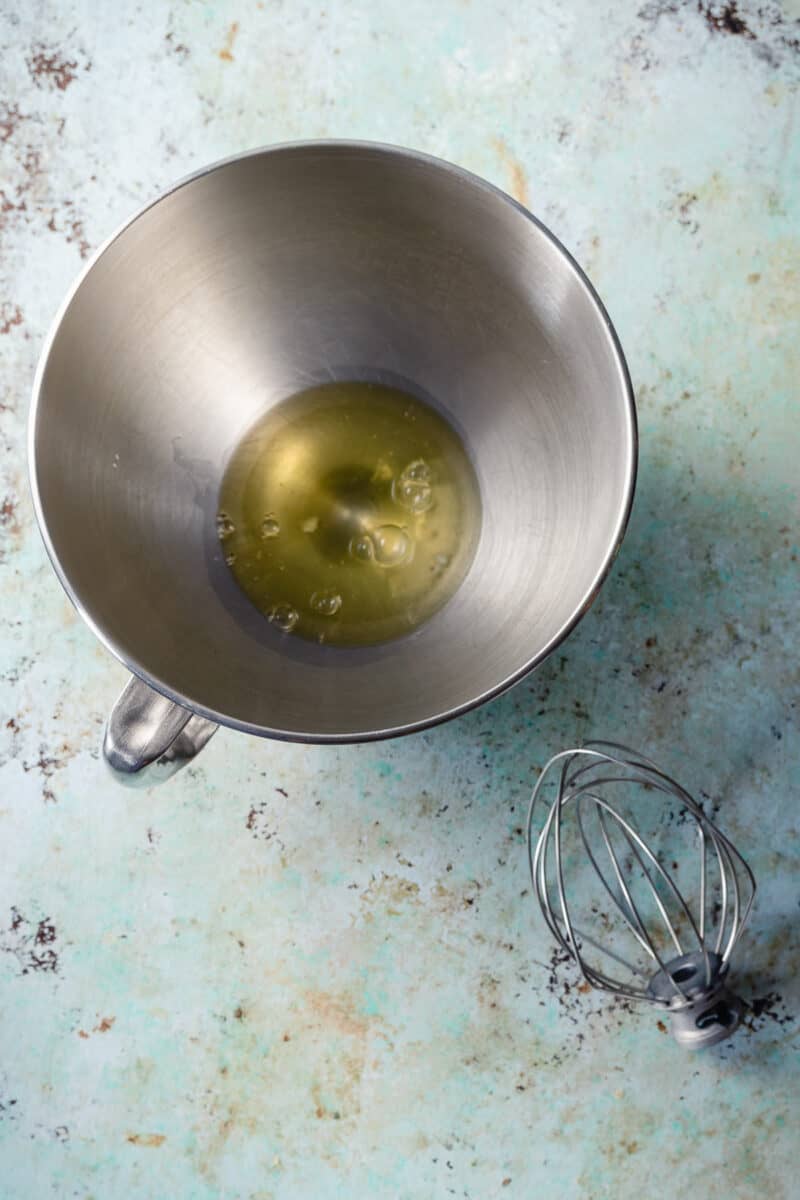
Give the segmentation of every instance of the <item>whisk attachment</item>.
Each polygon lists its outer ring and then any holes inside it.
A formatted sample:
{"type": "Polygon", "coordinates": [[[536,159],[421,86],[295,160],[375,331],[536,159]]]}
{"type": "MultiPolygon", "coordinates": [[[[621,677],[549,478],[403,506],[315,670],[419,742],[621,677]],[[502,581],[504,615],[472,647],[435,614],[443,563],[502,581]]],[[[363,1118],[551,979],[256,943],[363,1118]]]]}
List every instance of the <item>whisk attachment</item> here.
{"type": "Polygon", "coordinates": [[[526,828],[531,880],[544,920],[558,944],[575,960],[587,984],[670,1012],[674,1038],[685,1048],[701,1048],[727,1038],[739,1024],[746,1005],[728,989],[726,980],[731,957],[749,915],[755,893],[755,879],[745,860],[690,793],[643,755],[616,742],[596,741],[557,754],[546,764],[531,797],[526,828]],[[534,817],[547,790],[556,787],[540,828],[534,831],[534,817]]]}

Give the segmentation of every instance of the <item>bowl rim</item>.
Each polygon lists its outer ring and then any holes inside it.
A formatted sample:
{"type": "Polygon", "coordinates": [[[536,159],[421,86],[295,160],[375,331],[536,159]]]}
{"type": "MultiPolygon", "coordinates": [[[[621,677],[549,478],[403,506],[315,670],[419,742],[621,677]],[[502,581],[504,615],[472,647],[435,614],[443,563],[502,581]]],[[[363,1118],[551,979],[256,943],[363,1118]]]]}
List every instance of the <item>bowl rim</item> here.
{"type": "Polygon", "coordinates": [[[228,728],[281,741],[312,744],[347,744],[382,740],[416,733],[458,717],[505,693],[542,663],[570,634],[594,602],[621,547],[632,509],[638,470],[639,435],[634,392],[628,367],[618,334],[598,293],[577,260],[541,220],[508,193],[475,173],[452,162],[412,148],[372,140],[331,138],[295,140],[264,145],[219,159],[177,180],[129,216],[97,247],[70,285],[49,327],[36,368],[28,419],[27,442],[29,481],[36,520],[51,564],[71,603],[103,646],[136,677],[181,707],[228,728]],[[36,434],[43,381],[53,346],[64,318],[82,284],[102,256],[130,226],[157,204],[195,181],[242,160],[273,154],[321,149],[374,152],[405,159],[448,172],[470,186],[489,193],[511,206],[543,234],[564,260],[594,308],[609,339],[626,405],[629,436],[629,446],[625,464],[624,496],[612,538],[591,583],[575,610],[545,645],[503,680],[460,704],[414,722],[355,733],[324,733],[279,729],[251,723],[214,710],[177,691],[164,680],[152,674],[92,617],[69,579],[50,536],[41,499],[36,462],[36,434]]]}

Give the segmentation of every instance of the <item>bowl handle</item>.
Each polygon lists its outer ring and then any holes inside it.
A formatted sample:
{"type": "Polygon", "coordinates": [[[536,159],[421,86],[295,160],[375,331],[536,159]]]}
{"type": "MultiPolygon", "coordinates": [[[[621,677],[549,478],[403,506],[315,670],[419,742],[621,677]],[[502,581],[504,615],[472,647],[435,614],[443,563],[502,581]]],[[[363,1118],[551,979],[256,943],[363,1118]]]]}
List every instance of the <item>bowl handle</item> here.
{"type": "Polygon", "coordinates": [[[134,675],[123,690],[112,710],[106,726],[103,742],[103,757],[116,779],[127,786],[146,787],[164,781],[192,759],[205,745],[218,728],[216,724],[173,702],[152,689],[134,675]]]}

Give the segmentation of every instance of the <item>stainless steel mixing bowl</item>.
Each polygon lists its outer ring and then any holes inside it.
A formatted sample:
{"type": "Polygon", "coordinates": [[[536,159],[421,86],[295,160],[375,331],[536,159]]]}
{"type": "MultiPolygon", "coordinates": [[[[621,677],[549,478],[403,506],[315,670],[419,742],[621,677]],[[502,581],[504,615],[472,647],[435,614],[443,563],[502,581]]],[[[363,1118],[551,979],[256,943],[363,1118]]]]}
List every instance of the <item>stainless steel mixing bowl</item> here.
{"type": "Polygon", "coordinates": [[[33,492],[42,534],[63,586],[99,638],[136,676],[113,713],[106,736],[106,758],[131,774],[160,757],[177,762],[192,754],[219,723],[255,734],[315,742],[350,741],[408,733],[461,713],[507,688],[549,654],[589,607],[620,544],[630,508],[636,469],[636,412],[622,351],[601,302],[572,258],[538,221],[502,192],[462,169],[408,150],[366,143],[322,142],[270,147],[217,164],[181,183],[137,215],[96,254],[66,299],[45,347],[35,383],[30,439],[33,492]],[[455,597],[430,621],[406,638],[363,649],[325,648],[282,635],[249,606],[223,563],[214,523],[219,482],[232,447],[261,412],[304,386],[330,379],[370,378],[398,384],[431,399],[463,435],[482,489],[483,527],[474,563],[455,597]]]}

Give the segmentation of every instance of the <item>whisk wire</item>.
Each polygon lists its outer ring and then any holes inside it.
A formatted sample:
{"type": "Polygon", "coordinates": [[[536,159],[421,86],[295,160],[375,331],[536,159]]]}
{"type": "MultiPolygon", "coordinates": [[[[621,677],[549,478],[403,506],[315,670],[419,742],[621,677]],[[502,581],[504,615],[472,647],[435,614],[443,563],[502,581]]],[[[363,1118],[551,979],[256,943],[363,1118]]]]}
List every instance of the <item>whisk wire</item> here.
{"type": "Polygon", "coordinates": [[[626,959],[605,947],[583,931],[574,928],[568,909],[559,915],[556,905],[551,901],[547,876],[547,853],[551,830],[555,827],[554,840],[558,843],[559,836],[558,821],[562,805],[554,805],[549,812],[544,826],[538,840],[535,855],[531,853],[530,820],[532,809],[529,813],[528,840],[529,862],[535,890],[544,919],[555,939],[568,954],[575,959],[585,980],[593,986],[611,987],[633,998],[640,998],[645,994],[643,989],[630,988],[588,965],[581,951],[581,941],[585,941],[601,952],[609,955],[632,973],[646,978],[645,974],[626,959]]]}
{"type": "MultiPolygon", "coordinates": [[[[722,954],[723,961],[727,963],[747,921],[755,894],[755,880],[749,867],[741,855],[721,831],[715,831],[717,853],[722,856],[728,865],[733,899],[733,909],[729,939],[722,954]],[[748,883],[748,901],[743,904],[742,890],[740,886],[740,873],[743,873],[748,883]]],[[[727,922],[723,915],[723,921],[720,928],[717,952],[720,952],[727,922]]]]}
{"type": "MultiPolygon", "coordinates": [[[[683,955],[683,948],[662,902],[639,849],[649,858],[660,875],[671,888],[691,923],[694,924],[689,910],[682,896],[649,848],[634,828],[609,805],[598,798],[596,802],[601,809],[605,809],[618,823],[649,887],[652,896],[679,955],[683,955]]],[[[649,934],[647,938],[653,956],[661,970],[666,970],[666,964],[657,951],[649,934]]],[[[673,980],[673,984],[678,995],[686,1000],[686,995],[678,982],[673,980]]],[[[641,918],[637,910],[637,918],[641,923],[641,918]]]]}
{"type": "Polygon", "coordinates": [[[727,923],[728,907],[728,882],[724,859],[719,838],[712,835],[712,842],[717,858],[720,873],[721,907],[720,915],[721,919],[715,946],[715,952],[719,953],[721,948],[727,923]]]}
{"type": "Polygon", "coordinates": [[[701,862],[700,885],[699,916],[699,931],[701,940],[704,940],[705,930],[706,904],[706,884],[707,880],[706,875],[707,870],[706,855],[707,850],[705,833],[702,825],[698,825],[698,831],[700,842],[700,856],[701,862]]]}
{"type": "MultiPolygon", "coordinates": [[[[583,824],[581,812],[581,804],[584,797],[579,795],[576,807],[576,815],[583,844],[589,859],[601,883],[620,912],[632,934],[645,952],[655,959],[654,950],[649,941],[646,930],[633,903],[623,876],[600,809],[597,812],[604,844],[610,859],[619,890],[624,900],[624,906],[610,886],[596,859],[588,840],[583,824]]],[[[597,797],[589,793],[585,798],[596,801],[597,797]]]]}

